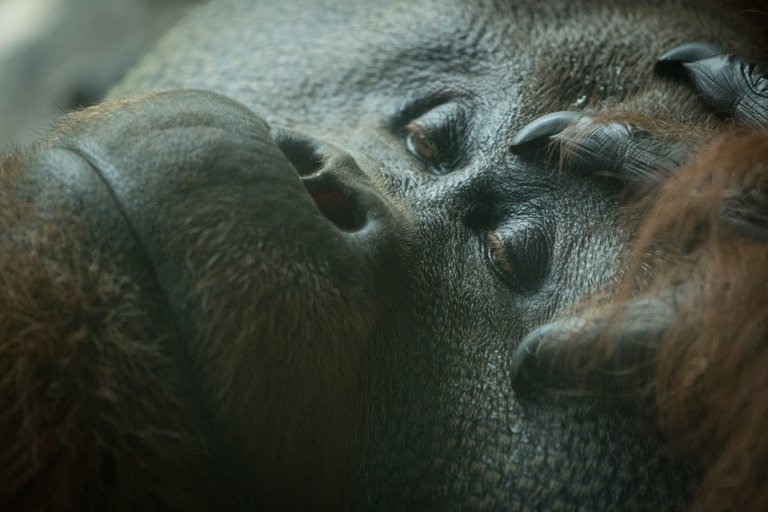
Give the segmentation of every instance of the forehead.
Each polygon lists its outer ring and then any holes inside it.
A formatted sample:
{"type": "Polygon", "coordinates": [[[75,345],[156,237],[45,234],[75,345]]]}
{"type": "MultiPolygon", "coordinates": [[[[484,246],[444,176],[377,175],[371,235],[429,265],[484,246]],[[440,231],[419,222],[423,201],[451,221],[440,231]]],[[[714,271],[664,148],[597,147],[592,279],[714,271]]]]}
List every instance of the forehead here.
{"type": "Polygon", "coordinates": [[[444,89],[468,92],[490,104],[509,103],[508,109],[529,111],[530,117],[551,110],[623,101],[648,86],[655,57],[673,45],[694,40],[713,40],[728,47],[738,44],[739,34],[726,27],[724,14],[717,9],[718,2],[528,1],[461,1],[285,0],[278,2],[246,2],[238,0],[217,0],[197,10],[164,40],[158,49],[118,90],[118,94],[150,88],[182,86],[215,90],[240,100],[269,118],[325,118],[331,113],[365,112],[390,103],[444,89]]]}

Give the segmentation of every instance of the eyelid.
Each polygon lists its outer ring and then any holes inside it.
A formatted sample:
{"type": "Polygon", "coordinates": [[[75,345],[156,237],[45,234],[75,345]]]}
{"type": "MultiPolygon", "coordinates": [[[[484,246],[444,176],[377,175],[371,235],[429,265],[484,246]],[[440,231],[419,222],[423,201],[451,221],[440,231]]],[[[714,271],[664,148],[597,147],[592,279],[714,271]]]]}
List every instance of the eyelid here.
{"type": "Polygon", "coordinates": [[[507,257],[506,252],[497,234],[495,233],[488,233],[487,238],[488,246],[490,254],[498,268],[504,272],[510,273],[514,272],[507,257]]]}
{"type": "Polygon", "coordinates": [[[552,268],[552,254],[554,243],[552,228],[548,221],[519,219],[515,223],[505,226],[500,226],[485,235],[486,253],[494,269],[504,282],[517,293],[532,293],[539,289],[547,280],[552,268]]]}
{"type": "Polygon", "coordinates": [[[410,152],[423,161],[430,169],[430,173],[440,175],[446,174],[459,166],[465,154],[466,142],[466,136],[468,129],[464,110],[460,104],[453,102],[438,105],[420,116],[411,120],[402,128],[401,133],[410,152]],[[412,137],[416,135],[420,136],[427,146],[431,147],[433,155],[425,155],[414,147],[412,137]]]}
{"type": "Polygon", "coordinates": [[[430,130],[420,125],[415,119],[406,125],[405,129],[406,144],[410,152],[416,156],[430,162],[437,163],[440,159],[440,153],[438,149],[430,139],[431,137],[430,130]],[[423,144],[421,148],[417,147],[418,141],[414,139],[417,135],[423,144]],[[428,154],[422,154],[421,150],[426,149],[428,154]]]}

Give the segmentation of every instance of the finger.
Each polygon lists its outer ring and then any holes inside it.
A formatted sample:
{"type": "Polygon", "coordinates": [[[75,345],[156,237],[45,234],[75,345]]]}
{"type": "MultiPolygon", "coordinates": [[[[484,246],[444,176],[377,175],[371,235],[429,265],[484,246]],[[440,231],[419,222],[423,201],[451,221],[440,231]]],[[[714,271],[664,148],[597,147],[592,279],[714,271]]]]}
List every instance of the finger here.
{"type": "Polygon", "coordinates": [[[709,43],[691,43],[672,49],[661,56],[657,63],[657,70],[667,73],[681,73],[701,95],[707,107],[720,114],[732,117],[754,129],[760,129],[768,126],[768,76],[759,65],[749,62],[738,56],[724,52],[716,46],[709,43]]]}
{"type": "Polygon", "coordinates": [[[524,156],[536,152],[540,153],[548,149],[550,156],[557,157],[568,172],[584,176],[599,176],[619,183],[629,192],[636,192],[667,177],[685,162],[690,149],[682,142],[659,139],[645,131],[624,122],[596,122],[589,116],[580,113],[563,111],[545,115],[528,124],[514,137],[510,147],[512,153],[524,156]]]}
{"type": "Polygon", "coordinates": [[[652,382],[656,348],[665,333],[675,321],[679,291],[661,296],[634,300],[627,303],[618,313],[592,312],[551,322],[536,329],[523,340],[513,355],[511,363],[512,386],[519,398],[530,399],[543,395],[587,395],[622,400],[638,398],[646,393],[648,384],[652,382]]]}

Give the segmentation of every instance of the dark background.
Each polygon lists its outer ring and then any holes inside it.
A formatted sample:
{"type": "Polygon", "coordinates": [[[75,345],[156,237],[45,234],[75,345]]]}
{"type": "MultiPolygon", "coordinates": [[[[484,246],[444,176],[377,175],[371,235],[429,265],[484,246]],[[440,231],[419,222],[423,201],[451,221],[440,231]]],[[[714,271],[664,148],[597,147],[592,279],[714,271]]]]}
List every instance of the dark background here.
{"type": "Polygon", "coordinates": [[[14,148],[27,146],[44,132],[54,118],[67,111],[98,102],[111,85],[122,77],[126,70],[140,58],[172,24],[176,22],[196,0],[0,0],[0,155],[14,148]]]}

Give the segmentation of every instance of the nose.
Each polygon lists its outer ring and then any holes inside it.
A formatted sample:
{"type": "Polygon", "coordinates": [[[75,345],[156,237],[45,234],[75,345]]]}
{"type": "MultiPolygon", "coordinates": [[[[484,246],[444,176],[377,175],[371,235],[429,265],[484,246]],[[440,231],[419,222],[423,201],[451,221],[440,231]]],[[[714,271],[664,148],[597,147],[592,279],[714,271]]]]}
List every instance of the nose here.
{"type": "Polygon", "coordinates": [[[353,234],[371,230],[383,217],[386,209],[380,196],[373,189],[367,177],[352,156],[337,147],[296,131],[279,128],[273,128],[272,135],[278,146],[297,172],[303,185],[308,191],[321,213],[342,232],[353,234]]]}

